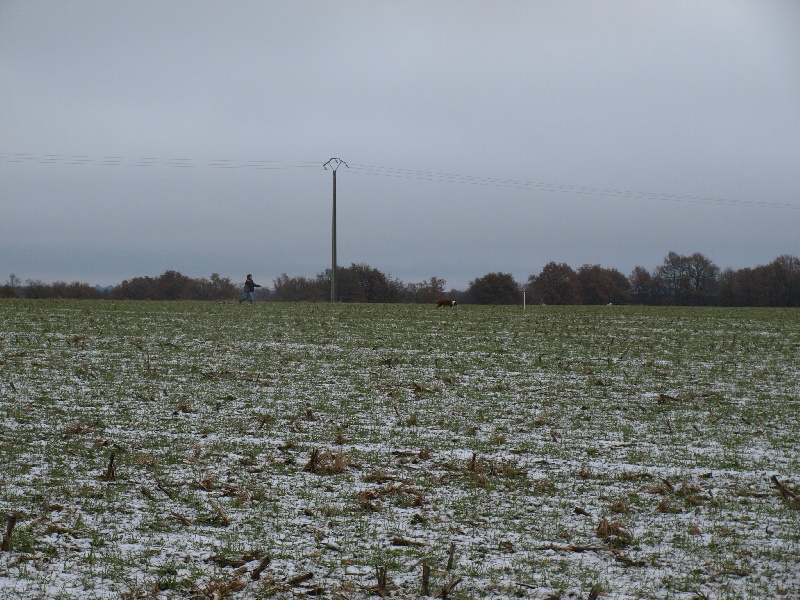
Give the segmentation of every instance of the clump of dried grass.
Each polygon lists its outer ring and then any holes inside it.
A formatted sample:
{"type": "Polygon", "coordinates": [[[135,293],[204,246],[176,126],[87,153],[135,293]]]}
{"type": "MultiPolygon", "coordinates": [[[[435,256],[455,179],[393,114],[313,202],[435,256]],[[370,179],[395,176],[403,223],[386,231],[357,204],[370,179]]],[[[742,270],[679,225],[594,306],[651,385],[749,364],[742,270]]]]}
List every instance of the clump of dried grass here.
{"type": "MultiPolygon", "coordinates": [[[[245,589],[246,585],[238,579],[234,578],[226,582],[215,578],[197,587],[191,597],[200,600],[218,600],[229,595],[230,592],[237,592],[245,589]]],[[[157,596],[159,591],[157,583],[153,591],[153,597],[157,596]]]]}
{"type": "Polygon", "coordinates": [[[532,495],[546,495],[555,493],[557,490],[557,486],[555,482],[547,476],[543,478],[539,479],[532,485],[531,490],[532,495]]]}
{"type": "Polygon", "coordinates": [[[606,519],[602,519],[596,531],[597,536],[616,548],[617,547],[627,545],[632,539],[632,535],[627,527],[624,523],[617,521],[610,522],[606,519]]]}
{"type": "Polygon", "coordinates": [[[309,460],[302,470],[305,472],[327,475],[344,472],[349,466],[353,464],[349,458],[341,454],[333,453],[326,449],[315,448],[311,451],[309,460]]]}
{"type": "Polygon", "coordinates": [[[429,502],[423,494],[410,485],[405,483],[396,483],[394,484],[360,491],[357,495],[357,500],[361,509],[371,511],[379,511],[385,498],[396,497],[404,504],[415,507],[421,507],[429,502]]]}
{"type": "Polygon", "coordinates": [[[67,425],[65,429],[65,433],[66,437],[71,437],[90,433],[94,431],[93,429],[79,422],[74,422],[67,425]]]}
{"type": "Polygon", "coordinates": [[[145,453],[139,453],[134,459],[134,463],[138,466],[146,467],[150,468],[156,465],[156,458],[149,454],[145,453]]]}
{"type": "Polygon", "coordinates": [[[684,510],[669,498],[664,498],[658,505],[654,511],[654,514],[680,514],[684,510]]]}
{"type": "Polygon", "coordinates": [[[626,499],[622,499],[615,502],[611,505],[610,509],[613,514],[627,514],[633,512],[633,510],[626,499]]]}
{"type": "Polygon", "coordinates": [[[645,472],[641,472],[629,471],[625,470],[620,473],[619,479],[622,481],[634,481],[642,479],[651,479],[652,477],[649,473],[645,472]]]}
{"type": "Polygon", "coordinates": [[[396,477],[388,474],[381,470],[377,470],[363,477],[363,481],[370,483],[377,483],[381,484],[386,483],[392,481],[396,481],[400,480],[396,477]]]}
{"type": "MultiPolygon", "coordinates": [[[[510,462],[505,462],[498,464],[492,461],[486,461],[478,457],[477,453],[473,453],[467,465],[466,474],[476,480],[480,479],[488,481],[488,476],[497,477],[513,478],[524,477],[527,475],[527,470],[510,462]]],[[[424,455],[422,451],[419,456],[424,455]]]]}
{"type": "Polygon", "coordinates": [[[647,490],[648,493],[656,495],[661,495],[671,493],[672,489],[666,486],[662,482],[649,487],[647,490]]]}
{"type": "Polygon", "coordinates": [[[196,489],[200,489],[205,491],[209,491],[213,489],[214,485],[214,481],[212,477],[206,476],[199,480],[200,481],[196,480],[189,482],[189,487],[196,489]]]}
{"type": "Polygon", "coordinates": [[[704,503],[707,499],[707,498],[703,496],[701,489],[697,486],[686,481],[683,481],[679,487],[675,491],[676,496],[683,499],[688,505],[697,506],[704,503]]]}

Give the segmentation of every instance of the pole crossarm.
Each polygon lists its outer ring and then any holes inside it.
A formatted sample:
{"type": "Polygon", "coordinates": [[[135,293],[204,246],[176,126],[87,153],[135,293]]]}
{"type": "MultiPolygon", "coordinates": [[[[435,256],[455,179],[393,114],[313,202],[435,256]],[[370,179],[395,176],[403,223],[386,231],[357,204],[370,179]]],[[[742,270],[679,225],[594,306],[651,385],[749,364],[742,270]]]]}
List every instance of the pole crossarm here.
{"type": "Polygon", "coordinates": [[[324,164],[323,167],[326,170],[328,170],[328,166],[330,165],[332,171],[335,172],[339,167],[339,166],[343,165],[348,168],[349,168],[346,162],[339,158],[332,158],[324,164]]]}

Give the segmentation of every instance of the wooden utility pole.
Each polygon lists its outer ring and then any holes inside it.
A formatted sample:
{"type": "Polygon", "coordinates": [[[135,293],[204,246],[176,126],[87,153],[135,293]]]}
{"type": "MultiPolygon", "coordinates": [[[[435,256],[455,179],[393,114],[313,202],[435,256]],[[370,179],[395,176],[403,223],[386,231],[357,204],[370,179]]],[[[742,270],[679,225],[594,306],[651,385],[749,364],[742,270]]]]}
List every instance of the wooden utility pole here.
{"type": "Polygon", "coordinates": [[[336,251],[337,247],[336,234],[337,227],[336,222],[336,173],[338,168],[343,164],[349,168],[347,164],[342,160],[338,158],[332,158],[322,166],[327,170],[329,165],[333,175],[333,189],[332,212],[332,256],[331,279],[331,303],[336,302],[336,283],[335,285],[337,262],[336,251]]]}

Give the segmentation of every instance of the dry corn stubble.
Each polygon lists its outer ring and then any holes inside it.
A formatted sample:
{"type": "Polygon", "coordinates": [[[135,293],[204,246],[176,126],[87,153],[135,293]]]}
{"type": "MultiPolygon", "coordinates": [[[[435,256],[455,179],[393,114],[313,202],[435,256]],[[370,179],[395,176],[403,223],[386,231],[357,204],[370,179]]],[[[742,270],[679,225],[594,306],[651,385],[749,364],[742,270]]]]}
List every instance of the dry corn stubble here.
{"type": "Polygon", "coordinates": [[[421,585],[423,560],[430,562],[429,591],[470,596],[499,593],[493,582],[510,581],[509,594],[534,587],[539,598],[560,591],[584,597],[601,564],[605,590],[649,597],[665,589],[674,596],[687,589],[708,595],[768,596],[775,589],[795,590],[797,554],[790,532],[796,519],[797,457],[790,451],[796,436],[798,322],[792,312],[587,307],[511,309],[471,307],[446,315],[417,307],[264,305],[244,315],[206,304],[67,303],[1,304],[0,377],[4,464],[0,511],[21,515],[11,537],[12,547],[48,559],[25,571],[4,551],[0,563],[23,588],[22,599],[35,598],[35,586],[58,585],[59,577],[88,582],[89,557],[106,575],[95,591],[122,590],[138,577],[143,590],[156,584],[141,564],[152,564],[167,574],[158,583],[178,590],[257,597],[258,593],[340,593],[366,598],[378,564],[387,564],[389,592],[413,596],[421,585]],[[237,567],[200,561],[195,553],[240,557],[258,544],[272,558],[257,580],[234,571],[237,567]],[[44,504],[69,508],[37,522],[44,504]],[[308,573],[314,576],[293,586],[289,582],[308,573]],[[177,569],[171,551],[187,560],[177,569]],[[455,537],[459,552],[446,553],[455,537]],[[93,551],[75,560],[81,546],[93,551]]]}

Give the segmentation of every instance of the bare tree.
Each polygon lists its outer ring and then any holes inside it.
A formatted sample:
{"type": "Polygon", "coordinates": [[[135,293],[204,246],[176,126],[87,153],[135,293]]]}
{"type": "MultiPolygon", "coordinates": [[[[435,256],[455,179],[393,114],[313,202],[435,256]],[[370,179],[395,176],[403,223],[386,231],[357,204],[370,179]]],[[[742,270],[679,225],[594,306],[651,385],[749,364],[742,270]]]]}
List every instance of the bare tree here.
{"type": "Polygon", "coordinates": [[[669,303],[679,305],[700,305],[713,304],[716,299],[718,267],[701,253],[695,253],[690,256],[685,256],[671,251],[665,258],[663,263],[656,268],[656,277],[664,288],[665,298],[669,303]]]}

